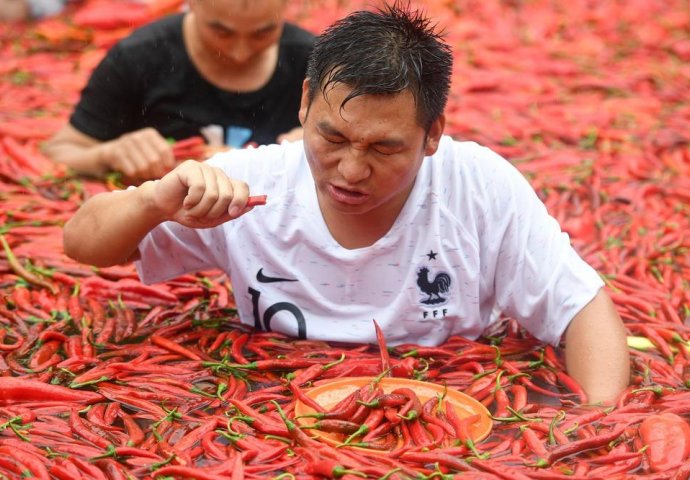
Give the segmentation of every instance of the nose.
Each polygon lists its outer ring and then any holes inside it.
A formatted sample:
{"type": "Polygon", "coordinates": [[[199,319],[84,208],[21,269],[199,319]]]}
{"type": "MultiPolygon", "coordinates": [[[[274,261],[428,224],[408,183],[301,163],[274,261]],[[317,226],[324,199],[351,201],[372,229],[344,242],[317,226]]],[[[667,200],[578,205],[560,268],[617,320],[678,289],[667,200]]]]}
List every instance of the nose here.
{"type": "Polygon", "coordinates": [[[252,55],[252,51],[247,42],[243,40],[237,40],[232,46],[229,50],[228,55],[234,62],[240,64],[244,63],[249,60],[252,55]]]}
{"type": "Polygon", "coordinates": [[[345,181],[346,181],[350,184],[355,184],[369,177],[371,173],[371,167],[366,159],[366,153],[355,148],[350,148],[348,152],[341,159],[338,164],[338,171],[345,181]]]}

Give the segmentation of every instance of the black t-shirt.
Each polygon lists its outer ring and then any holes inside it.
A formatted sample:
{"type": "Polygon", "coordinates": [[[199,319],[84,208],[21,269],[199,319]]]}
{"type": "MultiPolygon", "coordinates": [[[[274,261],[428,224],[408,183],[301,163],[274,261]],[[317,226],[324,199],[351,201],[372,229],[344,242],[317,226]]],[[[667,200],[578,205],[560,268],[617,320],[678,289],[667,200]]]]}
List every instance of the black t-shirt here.
{"type": "Polygon", "coordinates": [[[102,141],[113,139],[125,133],[151,126],[167,138],[181,139],[200,134],[200,128],[211,125],[222,126],[225,144],[236,147],[252,142],[259,144],[274,143],[278,135],[299,126],[298,115],[301,93],[308,57],[314,43],[314,35],[292,24],[286,24],[279,45],[279,57],[277,67],[272,77],[264,87],[254,92],[238,93],[219,89],[202,77],[192,63],[184,46],[182,27],[183,13],[164,18],[141,28],[116,44],[93,72],[70,119],[70,123],[82,133],[102,141]]]}

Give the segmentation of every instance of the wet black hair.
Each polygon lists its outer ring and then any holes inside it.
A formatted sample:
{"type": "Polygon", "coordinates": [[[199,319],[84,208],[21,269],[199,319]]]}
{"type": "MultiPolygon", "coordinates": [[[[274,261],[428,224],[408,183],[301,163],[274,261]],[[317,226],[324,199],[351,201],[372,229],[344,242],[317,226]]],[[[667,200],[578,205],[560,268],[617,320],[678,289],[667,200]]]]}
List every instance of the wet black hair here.
{"type": "Polygon", "coordinates": [[[357,11],[335,22],[318,37],[308,63],[307,76],[309,80],[308,95],[308,105],[312,102],[318,89],[325,95],[328,89],[340,83],[352,89],[342,103],[342,109],[349,100],[362,95],[376,95],[397,94],[409,88],[416,103],[419,124],[427,131],[431,125],[443,112],[447,102],[451,80],[453,59],[451,48],[442,40],[442,34],[435,31],[436,26],[418,10],[411,10],[408,2],[397,1],[392,5],[388,5],[375,11],[357,11]]]}

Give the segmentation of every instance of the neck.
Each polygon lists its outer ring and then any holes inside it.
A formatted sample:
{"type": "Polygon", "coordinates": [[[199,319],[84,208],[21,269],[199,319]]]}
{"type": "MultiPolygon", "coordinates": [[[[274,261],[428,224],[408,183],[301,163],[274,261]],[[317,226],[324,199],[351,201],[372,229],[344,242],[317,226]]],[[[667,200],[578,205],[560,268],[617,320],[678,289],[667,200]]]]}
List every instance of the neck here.
{"type": "Polygon", "coordinates": [[[388,233],[395,223],[402,210],[409,195],[409,191],[398,201],[391,201],[366,214],[346,214],[321,207],[322,203],[319,198],[319,203],[324,221],[332,236],[343,248],[352,250],[371,246],[388,233]]]}

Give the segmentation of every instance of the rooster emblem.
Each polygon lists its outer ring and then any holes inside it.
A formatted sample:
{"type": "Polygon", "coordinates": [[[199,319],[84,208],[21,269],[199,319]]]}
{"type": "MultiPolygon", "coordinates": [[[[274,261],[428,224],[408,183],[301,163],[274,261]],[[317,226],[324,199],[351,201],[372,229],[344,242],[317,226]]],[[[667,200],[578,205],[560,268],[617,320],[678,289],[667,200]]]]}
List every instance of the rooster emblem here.
{"type": "Polygon", "coordinates": [[[429,280],[429,270],[426,266],[419,269],[417,277],[417,284],[419,288],[424,294],[428,295],[428,297],[420,302],[427,305],[439,304],[447,300],[439,294],[443,293],[447,293],[451,284],[451,278],[447,273],[443,272],[438,273],[432,281],[429,280]]]}

